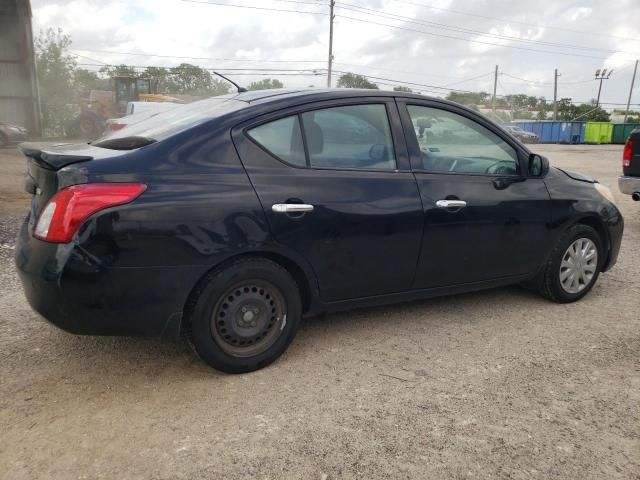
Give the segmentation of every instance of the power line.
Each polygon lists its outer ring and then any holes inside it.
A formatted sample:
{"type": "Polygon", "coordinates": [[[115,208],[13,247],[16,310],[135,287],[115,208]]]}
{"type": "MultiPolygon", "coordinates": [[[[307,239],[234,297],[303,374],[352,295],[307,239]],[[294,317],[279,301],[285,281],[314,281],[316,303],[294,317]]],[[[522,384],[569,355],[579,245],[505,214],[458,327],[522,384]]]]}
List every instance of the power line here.
{"type": "MultiPolygon", "coordinates": [[[[226,68],[193,66],[201,70],[223,72],[234,72],[239,75],[246,74],[259,74],[282,75],[295,73],[296,74],[303,74],[322,75],[325,69],[277,69],[255,68],[226,68]]],[[[132,69],[144,69],[149,68],[166,69],[168,73],[175,71],[193,71],[194,67],[166,66],[144,65],[105,64],[105,63],[96,64],[84,63],[77,63],[78,66],[98,67],[102,68],[107,67],[124,67],[132,69]]]]}
{"type": "Polygon", "coordinates": [[[558,55],[606,60],[606,57],[600,57],[575,53],[561,52],[542,50],[518,46],[499,44],[466,38],[449,35],[440,34],[414,29],[367,20],[343,15],[335,15],[338,17],[347,19],[359,22],[377,25],[392,28],[418,33],[425,35],[451,39],[456,40],[498,47],[543,53],[558,55]]]}
{"type": "MultiPolygon", "coordinates": [[[[226,61],[256,63],[324,63],[324,60],[267,60],[222,58],[204,57],[188,56],[166,55],[149,53],[127,52],[79,48],[78,51],[109,54],[113,55],[134,56],[141,56],[162,58],[183,59],[199,60],[222,61],[226,61]]],[[[92,59],[91,60],[98,62],[98,60],[92,59]]],[[[80,56],[82,55],[76,54],[76,55],[80,56]]]]}
{"type": "Polygon", "coordinates": [[[100,63],[100,64],[107,65],[106,63],[96,59],[82,55],[79,54],[70,50],[67,50],[67,52],[75,56],[81,58],[85,58],[83,59],[88,60],[100,63]]]}
{"type": "Polygon", "coordinates": [[[290,3],[299,4],[313,5],[320,6],[326,6],[325,4],[319,1],[313,1],[293,0],[271,0],[273,1],[290,3]]]}
{"type": "Polygon", "coordinates": [[[553,85],[553,83],[549,82],[544,82],[540,81],[530,80],[520,77],[509,74],[505,72],[500,72],[501,75],[504,76],[515,79],[520,80],[525,83],[536,85],[553,85]]]}
{"type": "Polygon", "coordinates": [[[364,77],[368,79],[392,82],[394,82],[400,85],[411,86],[423,87],[433,89],[437,89],[447,91],[453,91],[463,93],[480,93],[468,90],[456,89],[443,86],[433,85],[421,83],[411,82],[388,78],[375,76],[367,75],[360,74],[356,72],[337,71],[335,72],[343,74],[352,73],[364,77]]]}
{"type": "MultiPolygon", "coordinates": [[[[501,72],[501,76],[502,75],[515,79],[520,80],[526,83],[538,85],[553,85],[553,82],[546,82],[531,80],[504,72],[501,72]]],[[[590,79],[575,81],[566,81],[560,82],[564,85],[572,85],[590,83],[595,80],[591,77],[590,79]]],[[[616,69],[616,73],[618,74],[622,71],[626,70],[634,65],[631,63],[627,65],[616,69]]]]}
{"type": "Polygon", "coordinates": [[[501,34],[497,34],[439,23],[391,13],[342,2],[337,2],[337,5],[344,10],[348,10],[367,15],[379,17],[392,20],[399,20],[438,29],[442,29],[461,33],[479,35],[497,39],[506,40],[537,45],[542,45],[572,49],[591,51],[599,51],[613,53],[633,53],[618,50],[604,49],[578,45],[544,41],[522,38],[501,34]]]}
{"type": "Polygon", "coordinates": [[[456,85],[481,78],[485,77],[489,75],[493,75],[494,72],[489,72],[473,77],[469,78],[445,85],[445,87],[450,87],[448,86],[456,85]]]}
{"type": "MultiPolygon", "coordinates": [[[[232,69],[228,70],[223,68],[205,67],[197,67],[203,70],[223,72],[229,76],[256,76],[261,77],[274,76],[321,77],[326,74],[326,69],[303,70],[279,69],[232,69]]],[[[447,92],[453,92],[475,94],[487,92],[481,92],[469,90],[456,89],[446,86],[442,86],[419,83],[368,75],[360,74],[356,72],[351,72],[336,70],[334,71],[339,74],[352,73],[374,81],[378,84],[394,87],[401,86],[419,87],[420,92],[426,92],[438,95],[442,95],[447,92]]],[[[129,68],[135,69],[160,68],[179,70],[190,70],[190,67],[175,67],[152,65],[125,65],[129,68]]],[[[94,64],[80,63],[79,66],[86,66],[103,69],[105,66],[118,67],[122,65],[98,63],[100,64],[94,64]]],[[[619,106],[626,105],[626,103],[600,102],[601,105],[606,105],[619,106]]],[[[578,104],[590,103],[587,101],[571,100],[571,103],[578,104]]],[[[504,98],[508,95],[495,95],[499,98],[504,98]]],[[[636,104],[632,103],[631,106],[640,106],[640,103],[636,104]]],[[[500,84],[501,90],[506,93],[503,86],[500,84]]],[[[99,70],[92,70],[98,73],[99,70]]],[[[466,79],[467,82],[472,79],[466,79]]]]}
{"type": "Polygon", "coordinates": [[[204,4],[227,7],[240,8],[268,11],[273,11],[289,13],[294,13],[316,15],[320,15],[327,16],[330,14],[323,12],[316,12],[306,11],[287,9],[283,9],[245,5],[232,4],[220,3],[206,0],[181,0],[182,2],[204,4]]]}
{"type": "MultiPolygon", "coordinates": [[[[355,67],[362,68],[370,70],[383,71],[387,71],[397,73],[402,73],[412,75],[424,75],[424,72],[410,71],[400,70],[392,68],[386,68],[377,66],[358,64],[339,62],[334,62],[335,65],[341,65],[349,67],[355,67]]],[[[446,76],[430,73],[431,76],[436,77],[451,79],[451,76],[446,76]]]]}
{"type": "Polygon", "coordinates": [[[550,29],[565,31],[592,36],[603,36],[625,40],[633,41],[637,41],[637,38],[624,37],[592,31],[584,31],[548,25],[543,25],[509,19],[469,13],[447,8],[437,7],[414,2],[406,0],[391,0],[398,3],[402,3],[420,7],[452,13],[467,16],[500,21],[506,23],[513,23],[532,27],[550,29]]]}

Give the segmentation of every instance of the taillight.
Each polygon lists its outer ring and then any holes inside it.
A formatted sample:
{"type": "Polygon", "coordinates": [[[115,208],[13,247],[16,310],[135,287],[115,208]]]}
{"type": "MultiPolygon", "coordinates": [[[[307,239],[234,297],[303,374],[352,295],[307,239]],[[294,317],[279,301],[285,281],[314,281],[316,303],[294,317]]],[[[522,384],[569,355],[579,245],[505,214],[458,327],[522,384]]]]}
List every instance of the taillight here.
{"type": "Polygon", "coordinates": [[[633,146],[633,141],[629,138],[628,138],[625,144],[623,152],[623,167],[628,167],[631,165],[633,146]]]}
{"type": "Polygon", "coordinates": [[[147,185],[134,183],[94,183],[77,185],[66,188],[58,192],[51,198],[42,211],[34,231],[34,236],[41,240],[56,243],[68,243],[85,220],[98,211],[115,206],[131,202],[145,191],[147,185]]]}
{"type": "Polygon", "coordinates": [[[111,131],[117,131],[125,127],[126,125],[127,124],[117,123],[111,123],[109,127],[111,131]]]}

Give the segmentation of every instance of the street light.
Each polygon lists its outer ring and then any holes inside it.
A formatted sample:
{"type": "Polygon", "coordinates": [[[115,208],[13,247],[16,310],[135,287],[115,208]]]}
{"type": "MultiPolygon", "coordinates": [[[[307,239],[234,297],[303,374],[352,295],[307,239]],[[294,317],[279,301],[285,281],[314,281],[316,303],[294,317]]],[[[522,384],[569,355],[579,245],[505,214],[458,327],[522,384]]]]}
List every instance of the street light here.
{"type": "Polygon", "coordinates": [[[613,72],[613,69],[608,70],[605,68],[601,69],[597,69],[595,73],[595,80],[599,80],[599,86],[596,104],[596,107],[598,107],[602,88],[602,84],[603,80],[608,80],[613,72]]]}

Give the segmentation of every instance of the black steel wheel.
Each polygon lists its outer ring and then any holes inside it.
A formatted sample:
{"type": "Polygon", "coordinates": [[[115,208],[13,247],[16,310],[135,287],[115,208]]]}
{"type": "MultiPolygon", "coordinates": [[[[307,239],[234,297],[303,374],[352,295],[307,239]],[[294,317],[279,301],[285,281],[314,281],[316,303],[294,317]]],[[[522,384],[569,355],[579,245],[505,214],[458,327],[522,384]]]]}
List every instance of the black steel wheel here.
{"type": "Polygon", "coordinates": [[[215,270],[205,277],[196,289],[187,308],[187,319],[191,327],[191,342],[202,359],[216,369],[230,373],[243,373],[263,368],[278,358],[287,348],[295,336],[300,322],[302,309],[298,285],[289,272],[275,262],[262,258],[242,258],[215,270]]]}
{"type": "Polygon", "coordinates": [[[216,305],[211,321],[211,331],[214,338],[222,350],[230,355],[240,357],[251,357],[264,352],[276,341],[287,320],[286,303],[279,289],[268,281],[250,280],[234,285],[223,294],[216,305]]]}

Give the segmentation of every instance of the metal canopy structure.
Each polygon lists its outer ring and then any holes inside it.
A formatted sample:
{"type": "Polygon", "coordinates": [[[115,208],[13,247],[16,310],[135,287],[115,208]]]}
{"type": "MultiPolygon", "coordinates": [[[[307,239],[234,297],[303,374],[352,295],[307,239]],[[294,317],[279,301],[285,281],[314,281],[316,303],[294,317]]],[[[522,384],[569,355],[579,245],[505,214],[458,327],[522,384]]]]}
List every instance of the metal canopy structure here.
{"type": "Polygon", "coordinates": [[[35,66],[31,20],[31,9],[29,0],[0,0],[0,122],[15,124],[26,127],[32,136],[40,136],[41,132],[37,82],[35,72],[35,66]]]}

